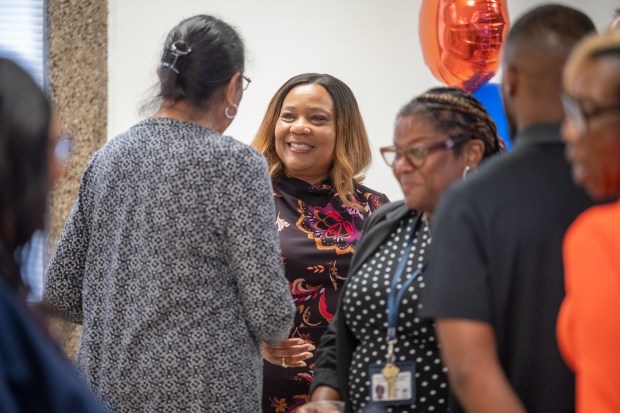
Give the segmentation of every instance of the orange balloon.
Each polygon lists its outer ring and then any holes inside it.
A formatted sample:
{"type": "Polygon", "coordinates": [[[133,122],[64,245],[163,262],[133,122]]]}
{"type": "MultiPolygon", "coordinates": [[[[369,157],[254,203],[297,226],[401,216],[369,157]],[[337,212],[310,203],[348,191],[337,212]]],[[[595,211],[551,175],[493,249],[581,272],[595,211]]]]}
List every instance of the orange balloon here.
{"type": "Polygon", "coordinates": [[[435,77],[446,85],[460,87],[472,93],[493,77],[499,65],[502,44],[509,27],[509,21],[507,5],[504,0],[423,0],[419,18],[419,34],[425,62],[435,77]]]}

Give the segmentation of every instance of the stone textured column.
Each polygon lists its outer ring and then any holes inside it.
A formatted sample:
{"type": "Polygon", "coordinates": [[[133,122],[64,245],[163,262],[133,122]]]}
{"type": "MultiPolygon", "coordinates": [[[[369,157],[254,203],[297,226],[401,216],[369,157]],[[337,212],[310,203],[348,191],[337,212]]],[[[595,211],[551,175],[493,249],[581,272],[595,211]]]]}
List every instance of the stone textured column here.
{"type": "MultiPolygon", "coordinates": [[[[93,153],[105,143],[107,124],[107,82],[108,4],[107,0],[47,0],[47,8],[49,43],[49,83],[54,110],[59,114],[63,132],[73,138],[73,148],[65,176],[52,193],[52,203],[50,237],[50,251],[54,250],[58,238],[77,195],[81,177],[87,162],[93,153]]],[[[53,335],[60,341],[69,356],[75,355],[80,332],[79,327],[59,320],[50,320],[50,328],[53,335]]]]}

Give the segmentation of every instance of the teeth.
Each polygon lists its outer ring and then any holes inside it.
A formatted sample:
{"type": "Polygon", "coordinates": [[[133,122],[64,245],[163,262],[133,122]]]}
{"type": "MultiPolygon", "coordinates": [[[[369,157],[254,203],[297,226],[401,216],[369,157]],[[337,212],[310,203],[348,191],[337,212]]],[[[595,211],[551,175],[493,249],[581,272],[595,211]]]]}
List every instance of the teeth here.
{"type": "Polygon", "coordinates": [[[295,143],[289,143],[289,146],[293,149],[303,151],[308,151],[312,149],[312,147],[311,145],[295,143]]]}

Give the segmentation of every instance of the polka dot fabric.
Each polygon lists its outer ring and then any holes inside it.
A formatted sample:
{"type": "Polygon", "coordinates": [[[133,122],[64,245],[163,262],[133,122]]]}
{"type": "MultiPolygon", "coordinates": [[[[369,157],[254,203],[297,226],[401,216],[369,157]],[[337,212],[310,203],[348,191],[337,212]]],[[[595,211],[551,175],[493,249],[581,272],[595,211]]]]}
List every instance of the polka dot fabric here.
{"type": "MultiPolygon", "coordinates": [[[[387,301],[391,280],[418,217],[412,214],[404,219],[398,228],[390,237],[350,280],[343,297],[343,309],[346,322],[360,343],[353,353],[349,378],[351,405],[353,412],[362,411],[369,401],[369,381],[368,370],[370,365],[378,364],[383,365],[386,357],[387,301]]],[[[422,272],[405,292],[400,306],[398,318],[398,341],[395,347],[396,361],[416,361],[415,383],[417,394],[416,404],[391,407],[387,408],[386,412],[448,412],[448,392],[447,377],[442,365],[432,323],[418,318],[415,314],[421,305],[418,300],[421,290],[425,287],[424,272],[422,272]]],[[[419,230],[410,252],[405,270],[396,288],[401,288],[404,281],[411,276],[416,269],[422,266],[431,240],[428,225],[424,223],[419,230]]]]}

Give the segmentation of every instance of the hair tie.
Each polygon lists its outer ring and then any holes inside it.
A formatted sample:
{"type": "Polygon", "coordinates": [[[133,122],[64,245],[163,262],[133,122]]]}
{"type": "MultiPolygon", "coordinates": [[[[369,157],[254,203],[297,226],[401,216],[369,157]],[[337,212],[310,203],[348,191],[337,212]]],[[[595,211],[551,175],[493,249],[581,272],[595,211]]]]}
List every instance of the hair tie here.
{"type": "Polygon", "coordinates": [[[169,48],[166,48],[163,54],[161,61],[161,66],[166,67],[173,71],[177,74],[179,74],[178,63],[178,59],[179,57],[188,55],[191,51],[191,48],[187,47],[186,43],[183,41],[176,41],[171,44],[169,48]]]}

